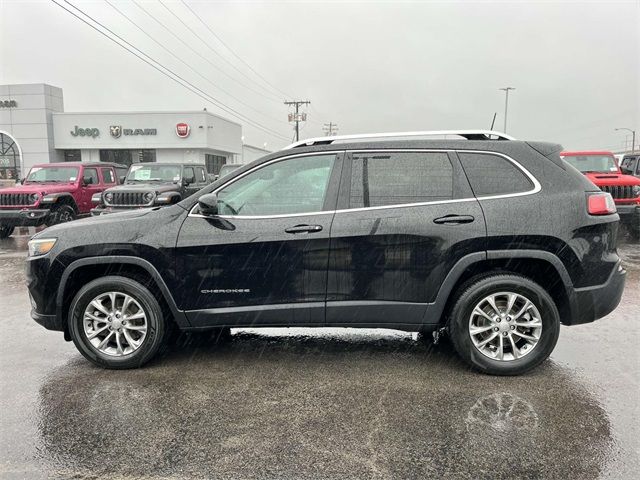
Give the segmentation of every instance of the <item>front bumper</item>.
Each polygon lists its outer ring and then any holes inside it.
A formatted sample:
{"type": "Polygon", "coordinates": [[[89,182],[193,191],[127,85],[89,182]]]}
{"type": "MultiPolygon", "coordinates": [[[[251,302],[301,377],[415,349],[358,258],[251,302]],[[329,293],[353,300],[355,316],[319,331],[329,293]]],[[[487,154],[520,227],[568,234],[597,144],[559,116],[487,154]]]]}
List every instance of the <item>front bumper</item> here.
{"type": "Polygon", "coordinates": [[[640,216],[640,205],[628,204],[616,204],[616,209],[618,214],[622,217],[628,215],[635,215],[640,216]]]}
{"type": "Polygon", "coordinates": [[[573,313],[570,325],[582,324],[592,322],[605,316],[612,312],[619,305],[624,289],[626,277],[626,271],[619,262],[615,269],[604,284],[592,287],[579,288],[574,290],[572,305],[573,313]]]}
{"type": "Polygon", "coordinates": [[[90,210],[92,216],[97,216],[115,213],[131,211],[137,209],[149,208],[149,206],[144,206],[122,207],[115,207],[99,206],[90,210]]]}
{"type": "Polygon", "coordinates": [[[14,227],[21,226],[39,226],[45,223],[50,211],[49,209],[43,209],[24,209],[20,210],[16,209],[0,209],[0,224],[14,227]]]}

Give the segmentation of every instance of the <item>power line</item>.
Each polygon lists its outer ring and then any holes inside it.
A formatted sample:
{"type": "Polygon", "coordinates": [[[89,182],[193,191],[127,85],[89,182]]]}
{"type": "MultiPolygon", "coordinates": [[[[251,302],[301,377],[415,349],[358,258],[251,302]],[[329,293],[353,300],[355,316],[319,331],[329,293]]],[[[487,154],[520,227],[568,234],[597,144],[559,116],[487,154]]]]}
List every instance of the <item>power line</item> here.
{"type": "Polygon", "coordinates": [[[277,119],[261,112],[257,110],[252,106],[214,83],[175,54],[164,45],[148,33],[141,27],[126,15],[109,0],[103,0],[118,13],[150,39],[173,57],[215,88],[256,113],[276,122],[281,123],[287,123],[279,119],[277,119]]]}
{"type": "MultiPolygon", "coordinates": [[[[244,77],[260,86],[260,87],[264,89],[263,86],[258,84],[252,79],[221,55],[212,47],[196,32],[168,7],[165,4],[162,0],[157,1],[173,16],[193,34],[197,38],[210,50],[219,58],[229,65],[244,77]]],[[[266,90],[264,91],[271,95],[275,95],[270,91],[266,90]]],[[[276,101],[280,101],[279,99],[276,101]]],[[[277,98],[276,96],[273,97],[277,98]]]]}
{"type": "MultiPolygon", "coordinates": [[[[263,92],[254,89],[245,83],[230,75],[210,60],[204,56],[187,43],[179,36],[177,35],[168,27],[155,16],[146,9],[136,0],[132,0],[133,3],[147,15],[168,32],[182,44],[200,58],[211,66],[216,70],[234,82],[242,86],[252,92],[274,103],[279,103],[281,100],[266,96],[263,92]]],[[[169,10],[172,16],[178,18],[174,13],[169,10]]]]}
{"type": "Polygon", "coordinates": [[[200,16],[183,0],[180,0],[181,2],[207,29],[231,54],[241,62],[252,72],[259,78],[274,90],[286,97],[291,97],[291,96],[274,85],[258,72],[248,63],[244,60],[228,45],[223,41],[221,37],[212,30],[206,22],[204,22],[200,16]]]}
{"type": "Polygon", "coordinates": [[[256,122],[251,120],[235,110],[216,99],[157,61],[133,45],[68,1],[69,0],[63,0],[69,5],[96,24],[119,39],[120,42],[66,7],[55,0],[50,0],[55,4],[98,32],[114,43],[146,63],[175,82],[186,88],[207,101],[212,103],[222,110],[243,121],[263,131],[283,140],[288,140],[288,138],[275,131],[256,122]]]}

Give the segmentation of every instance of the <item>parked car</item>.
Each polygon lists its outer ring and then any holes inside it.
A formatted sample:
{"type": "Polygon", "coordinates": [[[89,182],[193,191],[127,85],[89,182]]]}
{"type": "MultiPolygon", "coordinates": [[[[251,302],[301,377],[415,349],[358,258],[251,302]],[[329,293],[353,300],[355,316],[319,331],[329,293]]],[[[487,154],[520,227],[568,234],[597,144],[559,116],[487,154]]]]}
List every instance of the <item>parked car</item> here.
{"type": "Polygon", "coordinates": [[[640,236],[640,179],[621,171],[613,153],[606,151],[578,151],[574,152],[562,152],[561,157],[584,174],[597,186],[602,190],[611,194],[615,202],[617,210],[622,222],[626,225],[630,233],[636,238],[640,236]]]}
{"type": "Polygon", "coordinates": [[[502,134],[463,131],[460,140],[424,139],[429,133],[402,134],[403,140],[380,137],[326,137],[304,141],[245,165],[181,202],[161,209],[143,209],[54,227],[35,235],[29,243],[27,277],[33,308],[31,316],[46,328],[63,332],[85,357],[99,366],[116,369],[137,367],[152,359],[173,328],[185,330],[226,329],[233,327],[350,327],[387,328],[449,335],[459,356],[482,372],[501,375],[520,374],[540,364],[555,348],[561,325],[577,325],[600,319],[618,306],[627,274],[615,249],[619,220],[611,195],[600,190],[559,156],[562,147],[547,143],[516,141],[502,134]]]}
{"type": "Polygon", "coordinates": [[[237,169],[243,166],[242,164],[226,164],[221,167],[221,168],[216,179],[221,178],[232,172],[237,169]]]}
{"type": "Polygon", "coordinates": [[[628,175],[632,175],[636,177],[640,178],[640,154],[628,154],[624,155],[620,163],[620,168],[622,173],[628,175]]]}
{"type": "Polygon", "coordinates": [[[133,209],[174,204],[203,188],[211,182],[205,171],[204,164],[158,163],[139,163],[131,165],[123,184],[98,193],[92,198],[92,202],[97,206],[90,211],[93,216],[133,209]]]}
{"type": "Polygon", "coordinates": [[[0,189],[0,239],[10,236],[16,226],[39,226],[45,224],[49,226],[72,220],[79,216],[89,213],[92,207],[91,199],[93,195],[109,187],[117,185],[118,179],[117,170],[123,165],[101,162],[95,163],[66,162],[34,165],[19,185],[0,189]]]}

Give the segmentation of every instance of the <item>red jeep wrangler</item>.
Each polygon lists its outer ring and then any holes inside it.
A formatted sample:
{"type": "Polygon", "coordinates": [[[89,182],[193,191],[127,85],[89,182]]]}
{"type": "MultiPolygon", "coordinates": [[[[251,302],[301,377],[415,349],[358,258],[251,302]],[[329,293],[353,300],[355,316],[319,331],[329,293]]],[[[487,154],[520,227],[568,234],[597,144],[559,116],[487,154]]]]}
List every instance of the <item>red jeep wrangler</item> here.
{"type": "Polygon", "coordinates": [[[16,226],[37,226],[45,224],[48,226],[72,220],[80,215],[88,214],[93,206],[91,201],[92,195],[118,184],[118,170],[126,170],[126,166],[110,163],[95,163],[65,162],[34,165],[20,185],[0,189],[0,238],[7,238],[13,231],[16,226]]]}
{"type": "Polygon", "coordinates": [[[630,175],[623,174],[613,154],[607,151],[582,151],[578,152],[562,152],[561,157],[584,174],[597,186],[603,191],[612,194],[621,222],[625,224],[632,235],[637,239],[640,235],[640,179],[630,175]]]}

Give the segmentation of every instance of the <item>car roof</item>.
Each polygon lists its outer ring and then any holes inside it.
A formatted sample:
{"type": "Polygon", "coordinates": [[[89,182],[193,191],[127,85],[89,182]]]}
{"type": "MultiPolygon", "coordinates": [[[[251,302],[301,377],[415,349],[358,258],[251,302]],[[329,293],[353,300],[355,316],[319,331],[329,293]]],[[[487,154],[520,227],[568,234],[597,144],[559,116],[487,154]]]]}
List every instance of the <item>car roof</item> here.
{"type": "Polygon", "coordinates": [[[133,165],[131,166],[138,165],[145,165],[149,164],[153,165],[170,166],[177,166],[200,167],[204,167],[207,165],[200,163],[194,163],[172,162],[136,162],[131,164],[133,165]]]}
{"type": "Polygon", "coordinates": [[[75,161],[73,162],[59,162],[43,163],[34,165],[34,167],[45,167],[49,166],[60,167],[71,167],[75,166],[94,167],[103,167],[108,166],[128,168],[126,165],[109,162],[85,162],[75,161]]]}
{"type": "Polygon", "coordinates": [[[610,151],[563,151],[560,155],[567,156],[576,156],[597,155],[601,155],[614,156],[614,154],[610,151]]]}

